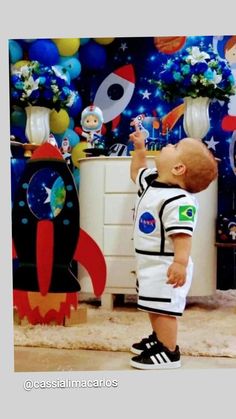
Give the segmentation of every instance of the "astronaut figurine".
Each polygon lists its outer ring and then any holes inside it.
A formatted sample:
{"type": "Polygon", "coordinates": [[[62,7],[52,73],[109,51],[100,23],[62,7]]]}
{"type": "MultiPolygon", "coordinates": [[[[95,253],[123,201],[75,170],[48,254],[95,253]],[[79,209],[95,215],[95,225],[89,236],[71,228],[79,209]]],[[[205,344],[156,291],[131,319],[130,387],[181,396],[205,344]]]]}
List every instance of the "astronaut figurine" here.
{"type": "Polygon", "coordinates": [[[81,123],[82,131],[81,135],[87,139],[88,147],[89,148],[94,148],[99,141],[102,135],[101,132],[102,125],[104,121],[103,114],[100,108],[96,106],[92,105],[90,105],[83,110],[81,116],[81,123]]]}

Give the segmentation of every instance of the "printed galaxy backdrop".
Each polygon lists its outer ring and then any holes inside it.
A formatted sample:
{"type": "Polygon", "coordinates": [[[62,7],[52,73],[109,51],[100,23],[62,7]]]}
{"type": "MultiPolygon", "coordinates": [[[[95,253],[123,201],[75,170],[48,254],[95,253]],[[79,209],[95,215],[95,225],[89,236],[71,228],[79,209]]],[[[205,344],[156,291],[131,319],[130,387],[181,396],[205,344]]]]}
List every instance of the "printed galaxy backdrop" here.
{"type": "MultiPolygon", "coordinates": [[[[155,84],[150,83],[151,78],[156,80],[160,71],[169,58],[173,57],[188,46],[199,46],[203,50],[211,44],[221,57],[225,58],[224,48],[226,43],[231,37],[234,41],[234,35],[221,36],[138,37],[116,38],[81,38],[77,47],[73,49],[69,43],[63,48],[63,41],[48,39],[9,40],[9,69],[12,64],[16,65],[21,62],[36,60],[46,65],[66,68],[72,88],[78,91],[78,99],[74,106],[68,110],[70,121],[66,128],[60,132],[51,130],[60,148],[64,139],[69,140],[70,167],[73,173],[79,192],[79,166],[76,162],[81,156],[80,116],[83,109],[93,103],[102,109],[104,116],[104,122],[100,146],[114,154],[122,153],[129,156],[131,147],[128,141],[129,134],[132,130],[130,124],[131,120],[141,113],[145,115],[144,126],[149,132],[149,149],[158,149],[169,142],[174,143],[185,136],[183,125],[183,114],[179,112],[171,122],[168,130],[162,123],[166,116],[183,102],[182,99],[169,103],[161,99],[160,94],[155,84]]],[[[228,113],[228,104],[218,100],[212,100],[209,107],[210,119],[210,129],[203,141],[207,144],[208,148],[220,159],[219,170],[218,217],[229,216],[231,223],[236,224],[234,215],[236,211],[235,201],[236,171],[235,157],[236,151],[236,123],[232,123],[227,129],[223,129],[222,120],[228,113]]],[[[24,108],[15,107],[10,103],[11,122],[10,131],[17,141],[23,143],[27,142],[25,134],[26,117],[24,108]]],[[[23,154],[23,148],[11,147],[12,157],[11,161],[12,173],[12,200],[21,174],[24,169],[26,160],[23,154]]],[[[235,269],[235,255],[225,253],[224,257],[226,261],[224,267],[230,270],[231,282],[224,282],[222,276],[226,274],[219,265],[219,270],[218,288],[236,288],[235,269]]],[[[229,64],[234,75],[236,67],[236,38],[235,40],[235,56],[229,64]]],[[[236,117],[236,106],[234,114],[236,117]]]]}

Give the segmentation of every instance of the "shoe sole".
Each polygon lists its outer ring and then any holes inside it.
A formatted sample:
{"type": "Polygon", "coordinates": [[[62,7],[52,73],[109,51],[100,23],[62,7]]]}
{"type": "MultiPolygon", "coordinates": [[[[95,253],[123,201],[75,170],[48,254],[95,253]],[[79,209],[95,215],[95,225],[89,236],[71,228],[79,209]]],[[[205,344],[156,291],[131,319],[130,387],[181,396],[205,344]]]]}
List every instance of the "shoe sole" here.
{"type": "Polygon", "coordinates": [[[144,350],[139,350],[132,347],[131,346],[130,350],[133,354],[140,355],[143,351],[144,350]]]}
{"type": "Polygon", "coordinates": [[[130,360],[130,365],[135,368],[140,369],[147,370],[166,369],[171,369],[180,368],[181,366],[181,362],[180,360],[175,362],[170,363],[158,364],[144,364],[136,362],[132,360],[130,360]]]}

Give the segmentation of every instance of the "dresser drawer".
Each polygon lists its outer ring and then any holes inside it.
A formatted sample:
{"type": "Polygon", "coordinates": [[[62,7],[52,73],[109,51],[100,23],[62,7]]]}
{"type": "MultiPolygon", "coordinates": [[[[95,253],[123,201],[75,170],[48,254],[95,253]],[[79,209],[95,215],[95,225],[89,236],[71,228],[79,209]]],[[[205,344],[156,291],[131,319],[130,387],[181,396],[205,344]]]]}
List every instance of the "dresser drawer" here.
{"type": "Polygon", "coordinates": [[[111,226],[106,225],[108,226],[104,226],[104,241],[103,252],[105,256],[134,256],[133,241],[133,226],[111,226]]]}
{"type": "Polygon", "coordinates": [[[129,224],[133,224],[134,206],[136,198],[136,194],[106,194],[104,197],[104,224],[118,224],[122,225],[129,224]]]}
{"type": "Polygon", "coordinates": [[[106,288],[111,287],[132,288],[136,289],[136,262],[134,257],[121,258],[117,257],[106,257],[106,262],[108,275],[107,278],[106,288]]]}
{"type": "Polygon", "coordinates": [[[114,162],[107,162],[105,168],[105,192],[121,193],[123,192],[136,193],[138,188],[137,187],[130,177],[130,164],[131,160],[126,161],[116,161],[116,165],[114,162]]]}

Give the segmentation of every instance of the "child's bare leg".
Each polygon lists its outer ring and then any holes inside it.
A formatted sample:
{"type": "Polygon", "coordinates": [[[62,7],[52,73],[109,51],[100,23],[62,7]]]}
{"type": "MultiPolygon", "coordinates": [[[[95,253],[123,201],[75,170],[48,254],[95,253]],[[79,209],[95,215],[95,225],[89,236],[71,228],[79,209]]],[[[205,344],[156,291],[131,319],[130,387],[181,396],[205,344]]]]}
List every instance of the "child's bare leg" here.
{"type": "Polygon", "coordinates": [[[165,315],[153,313],[149,313],[149,317],[153,328],[158,338],[163,344],[165,346],[171,351],[174,351],[176,347],[177,339],[177,321],[176,317],[172,316],[165,315]]]}

